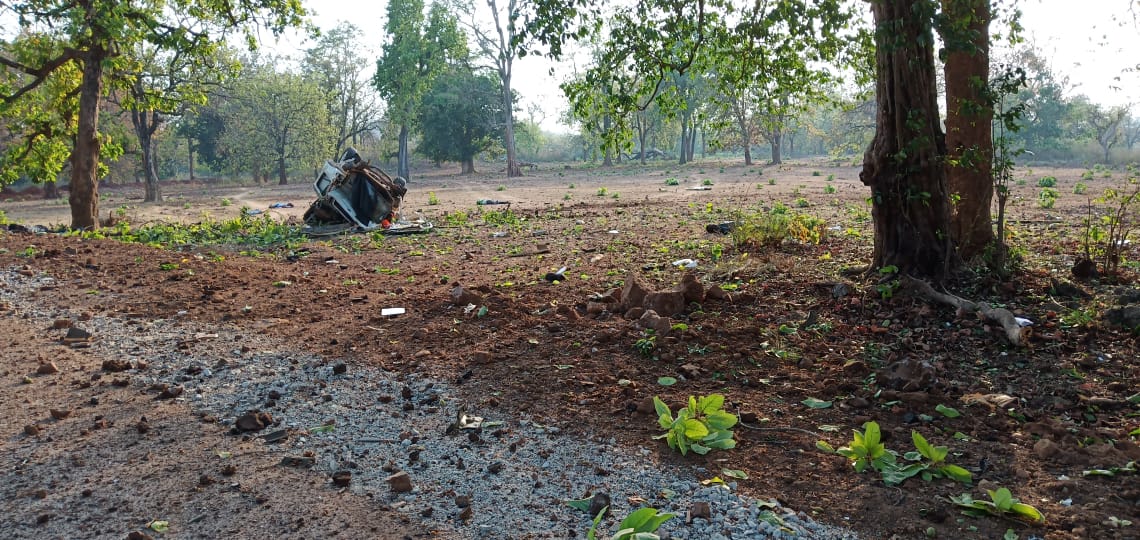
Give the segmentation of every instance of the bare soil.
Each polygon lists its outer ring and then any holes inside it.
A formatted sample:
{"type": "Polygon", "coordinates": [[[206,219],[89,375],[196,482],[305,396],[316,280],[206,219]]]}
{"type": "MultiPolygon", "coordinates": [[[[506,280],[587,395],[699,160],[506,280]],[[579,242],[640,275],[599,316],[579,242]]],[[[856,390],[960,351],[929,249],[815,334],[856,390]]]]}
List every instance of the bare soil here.
{"type": "MultiPolygon", "coordinates": [[[[742,419],[736,450],[683,458],[656,441],[662,459],[747,471],[741,490],[807,512],[820,521],[853,528],[866,538],[967,538],[999,538],[1009,528],[1026,538],[1137,538],[1140,496],[1135,474],[1086,478],[1081,472],[1139,460],[1137,406],[1125,400],[1139,392],[1137,336],[1099,320],[1120,293],[1135,290],[1132,271],[1112,280],[1079,284],[1092,298],[1058,296],[1051,280],[1067,280],[1079,246],[1086,196],[1072,194],[1082,169],[1022,170],[1028,185],[1015,187],[1011,218],[1027,263],[1007,282],[979,272],[950,285],[962,297],[1001,304],[1035,323],[1027,347],[1009,347],[996,327],[901,292],[885,299],[871,278],[845,276],[842,270],[864,264],[870,252],[867,194],[853,166],[822,162],[753,167],[707,161],[680,167],[664,164],[593,169],[549,167],[509,183],[493,173],[464,177],[433,169],[413,178],[404,217],[425,216],[437,225],[431,234],[372,240],[364,234],[308,243],[301,252],[242,255],[242,245],[173,250],[64,236],[0,232],[0,267],[53,276],[58,285],[36,294],[43,305],[142,320],[182,317],[204,324],[227,322],[316,354],[460,383],[468,404],[503,418],[524,411],[573,433],[605,433],[631,445],[644,445],[658,429],[644,402],[655,394],[673,403],[694,395],[723,392],[742,419]],[[839,447],[869,419],[881,424],[889,449],[906,452],[913,428],[952,451],[950,461],[974,471],[974,486],[913,479],[895,488],[814,447],[819,438],[839,447]],[[647,337],[633,322],[593,304],[590,297],[636,279],[652,290],[672,289],[684,275],[671,261],[696,258],[699,282],[731,293],[684,307],[669,335],[638,351],[634,344],[647,337]],[[733,219],[733,211],[778,203],[825,218],[834,229],[820,245],[787,243],[778,250],[743,254],[705,225],[733,219]],[[1000,485],[1045,514],[1045,525],[963,516],[945,499],[967,491],[978,498],[1000,485]],[[497,226],[483,223],[476,199],[505,199],[517,221],[497,226]],[[1036,178],[1056,175],[1060,197],[1051,210],[1038,207],[1036,178]],[[451,298],[456,285],[479,296],[486,315],[466,314],[451,298]],[[551,284],[542,276],[567,265],[566,280],[551,284]],[[979,400],[999,393],[1014,399],[1000,407],[979,400]],[[939,405],[954,407],[963,415],[948,419],[934,410],[939,405]],[[800,403],[808,397],[833,402],[818,410],[800,403]],[[404,307],[407,314],[384,319],[381,308],[404,307]],[[917,374],[898,375],[898,366],[922,363],[917,374]],[[662,375],[681,379],[671,387],[657,384],[662,375]],[[1132,526],[1116,527],[1110,518],[1132,519],[1132,526]],[[833,294],[840,282],[851,292],[833,294]]],[[[48,329],[29,325],[0,305],[4,425],[5,481],[26,504],[20,518],[81,528],[85,513],[163,505],[181,508],[186,521],[209,512],[220,536],[318,537],[342,529],[348,537],[417,535],[417,525],[305,472],[253,462],[242,465],[259,470],[232,489],[202,491],[188,484],[218,473],[200,455],[243,443],[221,427],[197,417],[184,404],[141,399],[137,389],[114,387],[108,377],[87,386],[91,370],[48,329]],[[19,481],[25,460],[56,460],[58,476],[48,487],[19,481]],[[79,493],[72,507],[36,513],[41,491],[79,493]],[[142,417],[172,427],[160,438],[141,437],[132,426],[142,417]],[[50,419],[51,408],[82,411],[83,422],[50,419]],[[39,364],[55,361],[60,374],[34,375],[39,364]],[[115,428],[92,430],[95,415],[115,428]],[[301,528],[283,512],[307,515],[301,528]]],[[[309,185],[259,187],[171,184],[161,205],[141,205],[141,187],[104,188],[101,208],[136,223],[232,218],[243,207],[265,210],[272,202],[292,202],[294,209],[268,211],[283,220],[301,214],[313,196],[309,185]]],[[[66,204],[24,199],[0,203],[9,218],[30,224],[66,223],[66,204]]],[[[1124,181],[1115,176],[1084,181],[1093,195],[1124,181]]],[[[123,536],[118,528],[91,536],[123,536]]]]}

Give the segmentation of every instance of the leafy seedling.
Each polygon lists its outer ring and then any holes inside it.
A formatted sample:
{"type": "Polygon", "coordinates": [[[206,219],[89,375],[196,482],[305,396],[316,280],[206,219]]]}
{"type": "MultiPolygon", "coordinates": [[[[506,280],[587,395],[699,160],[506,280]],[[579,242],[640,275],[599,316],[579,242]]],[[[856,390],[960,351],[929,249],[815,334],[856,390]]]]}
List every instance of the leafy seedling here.
{"type": "Polygon", "coordinates": [[[829,444],[822,440],[817,443],[817,447],[827,452],[839,454],[851,460],[855,471],[861,473],[869,466],[876,470],[881,471],[896,463],[896,456],[881,443],[881,433],[879,425],[875,422],[868,422],[863,425],[864,431],[854,430],[853,439],[848,445],[837,449],[832,448],[829,444]]]}
{"type": "Polygon", "coordinates": [[[1034,507],[1020,502],[1012,496],[1011,492],[1006,488],[1000,488],[996,490],[987,490],[991,501],[974,500],[967,492],[959,496],[950,498],[951,502],[964,509],[962,513],[976,517],[988,515],[999,517],[1009,517],[1033,524],[1044,523],[1045,519],[1041,513],[1034,507]]]}
{"type": "Polygon", "coordinates": [[[620,523],[618,532],[613,536],[611,540],[657,540],[661,537],[655,533],[662,524],[676,516],[671,513],[659,513],[656,508],[646,507],[633,512],[620,523]]]}
{"type": "Polygon", "coordinates": [[[903,455],[909,461],[920,461],[924,458],[929,461],[909,465],[903,469],[908,469],[917,465],[921,467],[917,472],[924,480],[929,481],[935,478],[949,478],[956,481],[968,484],[972,481],[972,473],[961,467],[956,465],[944,463],[949,451],[948,447],[942,446],[933,446],[917,431],[912,430],[912,440],[917,450],[903,455]]]}
{"type": "Polygon", "coordinates": [[[723,410],[725,396],[718,394],[713,394],[697,398],[690,395],[688,406],[679,410],[675,418],[669,407],[658,397],[654,395],[654,405],[657,413],[659,426],[667,431],[663,434],[652,437],[656,439],[665,439],[670,447],[679,451],[685,456],[691,450],[703,456],[713,449],[730,449],[736,446],[731,429],[738,421],[736,416],[723,410]]]}

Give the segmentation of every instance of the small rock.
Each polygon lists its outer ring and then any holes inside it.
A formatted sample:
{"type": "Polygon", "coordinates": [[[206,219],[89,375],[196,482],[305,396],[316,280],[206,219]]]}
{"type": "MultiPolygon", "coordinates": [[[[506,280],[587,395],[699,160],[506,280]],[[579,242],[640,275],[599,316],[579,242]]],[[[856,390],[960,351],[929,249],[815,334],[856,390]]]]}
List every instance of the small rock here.
{"type": "Polygon", "coordinates": [[[49,412],[52,418],[56,420],[61,420],[65,419],[71,415],[72,411],[70,410],[49,409],[49,412]]]}
{"type": "Polygon", "coordinates": [[[53,322],[52,329],[63,329],[70,328],[72,324],[70,320],[66,319],[58,319],[53,322]]]}
{"type": "Polygon", "coordinates": [[[38,516],[36,520],[36,523],[41,525],[47,523],[54,516],[50,513],[46,513],[38,516]]]}
{"type": "Polygon", "coordinates": [[[485,364],[490,363],[493,359],[493,353],[486,351],[476,351],[472,353],[472,362],[479,364],[485,364]]]}
{"type": "Polygon", "coordinates": [[[464,522],[468,522],[473,516],[473,507],[469,506],[461,511],[459,518],[464,522]]]}
{"type": "Polygon", "coordinates": [[[655,414],[655,406],[652,397],[648,396],[640,401],[637,406],[636,411],[642,414],[655,414]]]}
{"type": "Polygon", "coordinates": [[[434,507],[428,506],[421,511],[420,514],[423,517],[428,518],[432,516],[434,512],[434,507]]]}
{"type": "Polygon", "coordinates": [[[159,395],[157,399],[162,400],[172,399],[176,398],[180,396],[184,393],[184,387],[180,385],[169,387],[164,389],[159,395]]]}
{"type": "Polygon", "coordinates": [[[416,359],[423,359],[431,356],[431,351],[426,349],[418,351],[412,356],[416,359]]]}
{"type": "Polygon", "coordinates": [[[460,508],[465,508],[471,505],[471,497],[468,495],[458,495],[455,499],[455,504],[460,508]]]}
{"type": "Polygon", "coordinates": [[[345,470],[341,470],[336,472],[332,475],[332,480],[335,486],[340,487],[346,487],[350,485],[352,476],[352,472],[345,470]]]}
{"type": "Polygon", "coordinates": [[[748,411],[741,413],[740,417],[740,421],[746,423],[751,424],[756,424],[759,420],[759,415],[755,412],[748,411]]]}
{"type": "Polygon", "coordinates": [[[37,489],[33,494],[33,496],[37,499],[41,499],[41,500],[46,498],[49,492],[45,489],[37,489]]]}
{"type": "Polygon", "coordinates": [[[149,423],[145,417],[142,417],[136,425],[137,432],[141,434],[144,434],[150,431],[150,427],[149,423]]]}
{"type": "Polygon", "coordinates": [[[1033,449],[1035,455],[1042,460],[1048,460],[1054,458],[1062,452],[1061,446],[1049,439],[1041,439],[1034,444],[1033,449]]]}
{"type": "Polygon", "coordinates": [[[831,294],[835,299],[839,299],[848,296],[851,292],[851,288],[845,283],[838,283],[831,289],[831,294]]]}
{"type": "Polygon", "coordinates": [[[33,424],[29,424],[24,427],[24,433],[29,436],[38,436],[41,431],[39,427],[33,424]]]}
{"type": "Polygon", "coordinates": [[[480,295],[465,289],[461,286],[457,285],[451,289],[450,294],[451,300],[453,304],[459,306],[476,305],[480,305],[483,303],[483,299],[480,295]]]}
{"type": "Polygon", "coordinates": [[[216,481],[212,477],[206,474],[202,474],[199,478],[198,484],[203,487],[211,485],[216,481]]]}
{"type": "Polygon", "coordinates": [[[497,461],[491,464],[487,467],[487,471],[493,474],[497,474],[503,470],[504,466],[503,462],[497,461]]]}
{"type": "Polygon", "coordinates": [[[610,514],[609,509],[611,506],[611,498],[605,493],[601,492],[594,494],[590,501],[587,511],[591,518],[597,516],[599,512],[606,511],[606,514],[610,514]]]}
{"type": "Polygon", "coordinates": [[[299,467],[309,468],[315,464],[315,457],[309,456],[285,456],[280,463],[282,466],[299,467]]]}
{"type": "Polygon", "coordinates": [[[386,480],[393,492],[400,493],[404,493],[412,491],[412,483],[409,475],[405,471],[400,471],[386,478],[386,480]]]}
{"type": "Polygon", "coordinates": [[[347,364],[343,363],[337,363],[333,368],[333,373],[338,375],[346,373],[347,369],[347,364]]]}
{"type": "Polygon", "coordinates": [[[692,380],[698,379],[701,375],[703,369],[695,364],[691,363],[687,363],[678,367],[676,370],[686,378],[692,380]]]}
{"type": "Polygon", "coordinates": [[[272,424],[273,420],[272,416],[268,413],[254,411],[250,411],[236,419],[234,424],[237,430],[244,432],[251,431],[259,431],[272,424]]]}
{"type": "Polygon", "coordinates": [[[701,518],[708,520],[711,516],[711,509],[708,502],[694,502],[689,511],[689,519],[690,521],[694,519],[701,518]]]}
{"type": "Polygon", "coordinates": [[[133,531],[127,535],[127,540],[153,540],[152,537],[145,533],[140,531],[133,531]]]}
{"type": "Polygon", "coordinates": [[[120,359],[114,359],[110,360],[104,360],[102,363],[102,370],[109,372],[122,372],[131,369],[131,365],[128,361],[120,359]]]}
{"type": "Polygon", "coordinates": [[[229,463],[221,468],[220,472],[223,476],[230,477],[236,474],[237,470],[236,465],[229,463]]]}
{"type": "Polygon", "coordinates": [[[54,362],[49,362],[41,364],[37,367],[36,373],[40,375],[48,375],[58,373],[60,370],[54,362]]]}
{"type": "Polygon", "coordinates": [[[870,406],[870,402],[865,398],[856,396],[848,399],[844,402],[848,407],[856,409],[862,409],[866,408],[870,406]]]}

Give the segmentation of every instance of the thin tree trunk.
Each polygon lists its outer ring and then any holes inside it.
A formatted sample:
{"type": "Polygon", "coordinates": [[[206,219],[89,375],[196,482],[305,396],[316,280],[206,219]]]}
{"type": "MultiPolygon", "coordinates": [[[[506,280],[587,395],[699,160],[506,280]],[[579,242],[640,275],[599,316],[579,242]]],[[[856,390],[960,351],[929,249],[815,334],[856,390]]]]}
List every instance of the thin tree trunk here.
{"type": "Polygon", "coordinates": [[[992,163],[993,158],[991,125],[994,112],[987,97],[989,70],[989,0],[942,0],[943,11],[950,25],[943,37],[948,52],[944,67],[948,108],[946,121],[947,171],[948,190],[960,197],[952,209],[951,231],[961,257],[967,260],[979,255],[994,241],[991,211],[993,194],[992,163]]]}
{"type": "Polygon", "coordinates": [[[157,125],[153,113],[145,111],[132,111],[132,121],[140,146],[142,156],[143,176],[145,180],[144,187],[144,202],[159,202],[163,200],[161,195],[154,156],[154,147],[153,134],[157,125]]]}
{"type": "Polygon", "coordinates": [[[607,114],[603,116],[603,136],[602,140],[604,155],[603,166],[608,167],[612,167],[613,165],[612,150],[609,138],[609,132],[611,128],[611,116],[607,114]]]}
{"type": "Polygon", "coordinates": [[[278,184],[283,186],[288,184],[287,170],[286,161],[283,155],[280,155],[277,160],[278,184]]]}
{"type": "Polygon", "coordinates": [[[504,139],[507,155],[507,178],[522,177],[521,167],[518,161],[515,141],[513,121],[513,98],[511,92],[511,78],[509,74],[501,76],[502,82],[502,98],[505,114],[504,139]]]}
{"type": "Polygon", "coordinates": [[[683,115],[681,125],[681,130],[679,152],[679,164],[683,165],[687,163],[688,134],[688,125],[683,115]]]}
{"type": "Polygon", "coordinates": [[[82,57],[82,76],[80,90],[77,130],[75,144],[71,156],[71,172],[69,190],[69,202],[72,218],[71,229],[95,229],[98,225],[98,188],[97,175],[100,144],[98,136],[98,121],[100,100],[102,92],[103,63],[108,53],[101,47],[95,46],[82,57]]]}
{"type": "Polygon", "coordinates": [[[876,26],[876,97],[878,105],[875,137],[865,153],[861,181],[871,189],[874,232],[873,268],[895,267],[899,273],[942,279],[957,262],[949,233],[949,206],[944,165],[945,139],[939,126],[931,15],[924,0],[881,0],[870,3],[876,26]]]}
{"type": "Polygon", "coordinates": [[[399,134],[398,162],[397,167],[397,175],[407,180],[410,180],[410,160],[408,144],[409,130],[407,124],[401,124],[399,134]]]}
{"type": "Polygon", "coordinates": [[[195,152],[192,138],[187,138],[188,148],[188,159],[189,179],[192,183],[195,179],[195,152]]]}
{"type": "Polygon", "coordinates": [[[783,136],[781,132],[777,130],[769,138],[771,150],[771,164],[782,164],[782,138],[783,136]]]}
{"type": "Polygon", "coordinates": [[[745,165],[749,166],[753,165],[751,151],[751,131],[748,127],[746,120],[742,119],[738,119],[738,125],[741,134],[744,153],[745,165]]]}

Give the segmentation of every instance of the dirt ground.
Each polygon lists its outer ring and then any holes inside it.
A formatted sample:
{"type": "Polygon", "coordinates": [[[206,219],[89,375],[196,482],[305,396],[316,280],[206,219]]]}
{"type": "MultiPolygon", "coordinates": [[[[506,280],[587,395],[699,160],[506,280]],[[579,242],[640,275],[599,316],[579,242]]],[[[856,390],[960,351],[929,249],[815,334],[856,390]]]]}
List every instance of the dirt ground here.
{"type": "MultiPolygon", "coordinates": [[[[310,243],[292,254],[270,248],[257,257],[244,246],[202,246],[180,251],[63,236],[0,232],[0,267],[54,276],[59,286],[37,294],[44,305],[149,321],[180,315],[203,324],[229,322],[314,353],[462,383],[465,400],[503,418],[522,410],[573,432],[605,433],[631,445],[650,445],[665,459],[743,470],[742,490],[759,498],[775,498],[824,522],[853,528],[865,538],[999,538],[1010,528],[1023,538],[1137,538],[1140,533],[1140,488],[1135,473],[1084,477],[1087,469],[1119,467],[1139,459],[1140,407],[1127,399],[1140,393],[1137,336],[1099,319],[1124,292],[1135,291],[1135,268],[1116,279],[1077,285],[1092,297],[1059,295],[1053,280],[1070,281],[1087,197],[1124,182],[1121,170],[1081,180],[1083,170],[1043,168],[1018,171],[1027,183],[1013,187],[1012,226],[1027,263],[1009,282],[978,272],[953,285],[958,295],[1001,305],[1035,323],[1027,346],[1012,347],[982,321],[904,294],[884,298],[873,280],[842,273],[866,263],[870,253],[869,209],[856,167],[822,161],[747,167],[735,162],[704,161],[684,166],[543,167],[509,183],[494,172],[465,177],[440,169],[413,176],[404,217],[424,216],[437,224],[432,234],[373,239],[363,234],[310,243]],[[840,447],[869,419],[880,423],[888,448],[906,453],[912,429],[951,449],[950,461],[974,472],[974,486],[914,478],[895,488],[815,448],[818,439],[840,447]],[[735,450],[683,458],[655,440],[656,422],[643,405],[654,394],[672,402],[714,392],[724,393],[743,421],[735,450]],[[706,287],[726,291],[688,305],[672,319],[672,332],[651,342],[633,322],[590,299],[635,279],[651,290],[669,290],[685,275],[671,261],[697,259],[693,274],[706,287]],[[786,244],[778,250],[747,254],[736,250],[728,237],[706,232],[705,225],[733,219],[733,211],[778,203],[827,219],[830,234],[820,245],[786,244]],[[946,499],[967,491],[980,498],[999,485],[1043,512],[1047,523],[1031,526],[1007,519],[963,517],[946,499]],[[476,199],[510,200],[510,222],[498,225],[484,223],[476,199]],[[456,285],[478,297],[486,315],[462,314],[451,297],[456,285]],[[1055,175],[1059,197],[1053,209],[1039,207],[1037,178],[1055,175]],[[550,284],[544,274],[568,266],[565,280],[550,284]],[[380,309],[403,306],[406,315],[383,319],[380,309]],[[954,419],[935,412],[939,404],[962,412],[954,419]],[[828,408],[806,407],[807,397],[832,402],[828,408]],[[922,366],[914,377],[897,375],[903,366],[922,366]],[[674,386],[658,385],[663,375],[680,379],[674,386]],[[1073,194],[1077,181],[1088,184],[1088,194],[1073,194]],[[1013,398],[995,406],[996,394],[1013,398]]],[[[7,314],[0,318],[4,452],[50,437],[48,450],[59,461],[59,485],[13,487],[31,505],[42,489],[83,491],[87,512],[146,502],[161,471],[181,468],[216,476],[199,458],[209,450],[241,443],[219,426],[197,419],[184,404],[141,402],[136,389],[96,383],[94,395],[75,351],[57,345],[59,336],[7,314]],[[151,441],[123,429],[79,433],[80,426],[50,419],[50,408],[84,409],[122,427],[142,415],[179,428],[151,441]],[[45,361],[55,361],[63,374],[31,395],[24,382],[45,361]],[[28,425],[41,425],[45,433],[25,433],[28,425]],[[110,478],[121,483],[108,495],[110,478]]],[[[254,483],[218,493],[180,487],[187,516],[211,512],[223,535],[283,508],[304,508],[306,528],[288,520],[261,530],[284,537],[317,536],[345,522],[346,531],[382,530],[386,538],[417,534],[415,525],[293,470],[268,466],[254,483]]],[[[133,223],[233,218],[245,206],[284,220],[301,214],[312,199],[310,184],[265,187],[169,184],[166,203],[143,206],[139,186],[101,189],[101,215],[114,214],[133,223]],[[293,203],[293,209],[268,210],[275,201],[293,203]]],[[[14,199],[0,202],[9,219],[27,224],[67,223],[67,203],[14,199]]],[[[32,516],[49,524],[68,515],[32,516]]]]}

